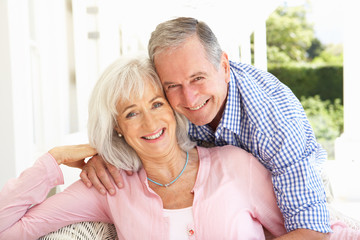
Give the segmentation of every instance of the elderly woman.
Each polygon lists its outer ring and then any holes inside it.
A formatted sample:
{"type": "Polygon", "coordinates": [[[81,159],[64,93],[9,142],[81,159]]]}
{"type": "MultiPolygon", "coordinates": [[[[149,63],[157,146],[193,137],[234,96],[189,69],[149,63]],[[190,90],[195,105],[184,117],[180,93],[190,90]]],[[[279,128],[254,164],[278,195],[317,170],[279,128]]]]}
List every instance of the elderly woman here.
{"type": "Polygon", "coordinates": [[[282,216],[277,206],[269,172],[250,154],[236,147],[230,146],[211,148],[196,147],[187,137],[187,121],[181,116],[175,114],[165,98],[160,82],[148,59],[129,59],[120,59],[107,68],[94,88],[89,105],[89,137],[92,148],[88,145],[56,147],[38,159],[34,166],[23,172],[19,178],[8,182],[0,194],[0,239],[36,239],[43,235],[69,224],[84,221],[101,221],[115,224],[119,239],[264,239],[263,226],[276,236],[285,234],[282,216]],[[97,154],[119,168],[136,172],[131,177],[123,173],[124,187],[118,190],[114,196],[100,194],[94,189],[88,189],[81,181],[77,181],[64,191],[44,200],[51,188],[64,182],[59,164],[68,164],[97,154]]]}

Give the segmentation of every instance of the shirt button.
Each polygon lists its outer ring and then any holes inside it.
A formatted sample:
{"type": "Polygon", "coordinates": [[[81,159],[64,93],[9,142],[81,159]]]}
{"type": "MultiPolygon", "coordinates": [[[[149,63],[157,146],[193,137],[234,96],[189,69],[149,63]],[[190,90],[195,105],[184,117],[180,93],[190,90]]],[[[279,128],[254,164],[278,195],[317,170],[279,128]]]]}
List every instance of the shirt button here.
{"type": "Polygon", "coordinates": [[[194,235],[194,230],[193,229],[189,229],[188,232],[189,237],[190,236],[194,235]]]}

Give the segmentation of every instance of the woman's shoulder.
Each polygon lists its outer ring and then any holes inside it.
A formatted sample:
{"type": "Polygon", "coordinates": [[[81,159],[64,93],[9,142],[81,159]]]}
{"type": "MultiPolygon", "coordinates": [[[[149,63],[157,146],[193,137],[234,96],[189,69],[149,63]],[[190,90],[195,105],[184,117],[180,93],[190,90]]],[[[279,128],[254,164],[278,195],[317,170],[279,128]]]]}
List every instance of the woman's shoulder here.
{"type": "Polygon", "coordinates": [[[206,148],[198,147],[199,156],[202,163],[209,162],[213,167],[220,166],[228,168],[243,168],[243,169],[251,167],[260,168],[264,168],[260,161],[250,153],[246,151],[239,147],[230,145],[226,145],[224,146],[219,146],[210,148],[206,148]]]}
{"type": "Polygon", "coordinates": [[[209,158],[214,158],[219,157],[223,159],[225,158],[227,159],[231,159],[235,158],[240,159],[238,158],[248,159],[253,158],[252,154],[247,152],[241,148],[236,146],[230,145],[226,145],[224,146],[219,146],[208,148],[201,147],[197,147],[199,152],[199,155],[202,156],[209,158]]]}

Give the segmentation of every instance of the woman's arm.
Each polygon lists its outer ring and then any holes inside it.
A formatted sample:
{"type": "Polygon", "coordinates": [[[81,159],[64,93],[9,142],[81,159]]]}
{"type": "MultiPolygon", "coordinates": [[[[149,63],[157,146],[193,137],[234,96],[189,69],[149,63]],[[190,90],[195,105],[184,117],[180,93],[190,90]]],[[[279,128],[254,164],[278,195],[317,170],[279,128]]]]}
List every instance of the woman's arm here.
{"type": "Polygon", "coordinates": [[[92,148],[89,144],[82,144],[78,145],[60,146],[51,149],[49,152],[57,162],[59,164],[57,165],[63,164],[67,165],[74,168],[74,164],[79,165],[84,165],[80,163],[85,161],[84,160],[84,159],[96,155],[97,153],[96,149],[92,148]]]}
{"type": "Polygon", "coordinates": [[[255,157],[251,157],[250,162],[250,182],[250,187],[249,185],[250,192],[249,196],[254,207],[254,212],[255,216],[263,226],[266,229],[275,237],[280,236],[286,233],[286,230],[284,226],[284,220],[281,212],[277,204],[270,173],[255,157]]]}
{"type": "Polygon", "coordinates": [[[49,191],[55,186],[63,183],[63,176],[56,162],[49,153],[47,153],[38,159],[32,167],[25,170],[18,178],[8,181],[0,193],[0,233],[1,233],[10,227],[20,219],[21,219],[31,206],[42,202],[46,197],[49,191]]]}
{"type": "Polygon", "coordinates": [[[88,220],[99,220],[108,221],[100,204],[95,192],[88,189],[80,182],[76,182],[63,192],[56,195],[46,200],[45,199],[50,189],[59,184],[63,184],[63,177],[60,169],[58,163],[67,163],[74,159],[83,158],[94,151],[90,149],[83,149],[84,145],[80,145],[79,149],[73,146],[69,148],[65,147],[59,148],[55,148],[55,151],[48,151],[56,156],[56,160],[49,152],[37,160],[33,167],[26,170],[16,179],[9,181],[0,193],[0,239],[35,239],[49,232],[71,223],[88,220]],[[65,154],[59,154],[63,151],[68,152],[65,154]],[[73,155],[69,154],[74,151],[73,155]]]}

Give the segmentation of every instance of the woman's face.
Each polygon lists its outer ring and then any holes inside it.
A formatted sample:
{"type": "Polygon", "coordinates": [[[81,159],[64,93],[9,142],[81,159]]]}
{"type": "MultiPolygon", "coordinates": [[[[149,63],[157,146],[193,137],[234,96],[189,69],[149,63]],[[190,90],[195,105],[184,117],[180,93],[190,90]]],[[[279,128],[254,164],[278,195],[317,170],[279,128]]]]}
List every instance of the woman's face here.
{"type": "Polygon", "coordinates": [[[134,97],[128,101],[118,103],[117,108],[118,115],[117,118],[118,126],[115,130],[123,135],[126,141],[137,153],[141,157],[163,155],[172,149],[177,146],[176,133],[176,122],[173,110],[172,109],[161,90],[157,90],[149,83],[147,83],[142,98],[138,98],[134,97]]]}

